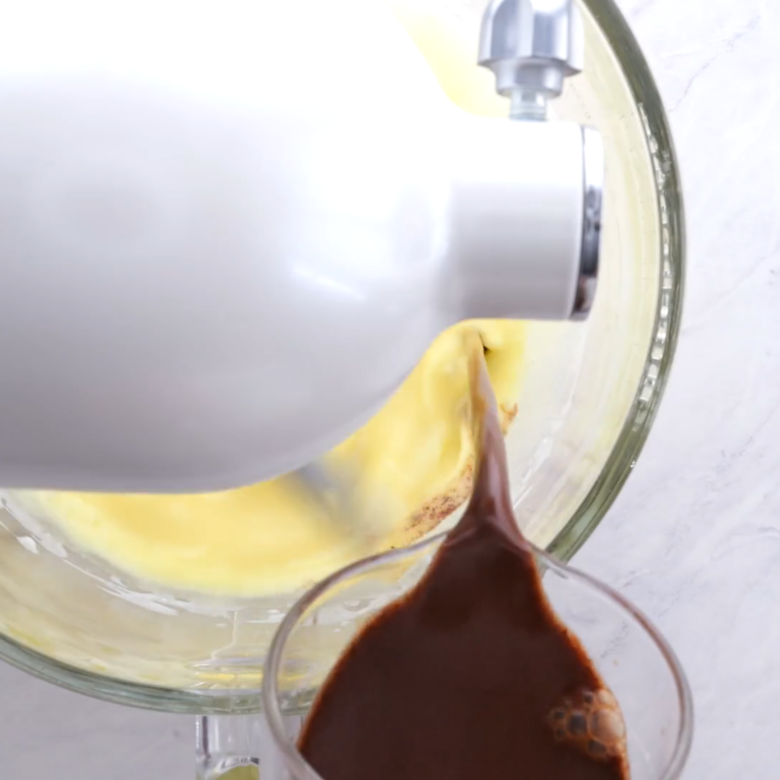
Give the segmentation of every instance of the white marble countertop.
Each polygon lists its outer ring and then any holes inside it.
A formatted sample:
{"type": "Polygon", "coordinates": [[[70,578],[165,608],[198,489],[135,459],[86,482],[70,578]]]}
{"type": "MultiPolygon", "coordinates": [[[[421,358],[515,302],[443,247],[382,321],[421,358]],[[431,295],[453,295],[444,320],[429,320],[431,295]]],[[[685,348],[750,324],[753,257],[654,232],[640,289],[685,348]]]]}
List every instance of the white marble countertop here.
{"type": "Polygon", "coordinates": [[[682,170],[687,210],[689,267],[682,335],[669,388],[648,446],[620,498],[577,560],[578,565],[605,578],[652,616],[677,650],[692,683],[696,709],[696,736],[686,777],[705,780],[778,777],[777,728],[780,722],[780,487],[780,181],[780,5],[773,0],[624,0],[622,4],[649,58],[669,111],[682,170]]]}
{"type": "MultiPolygon", "coordinates": [[[[780,711],[780,527],[780,143],[780,9],[775,0],[621,0],[651,63],[670,113],[684,178],[689,232],[689,269],[685,319],[672,380],[648,446],[618,502],[576,561],[578,565],[608,580],[648,613],[668,636],[689,672],[696,700],[696,738],[686,777],[707,780],[776,777],[780,711]]],[[[67,694],[0,665],[0,717],[4,735],[0,743],[0,774],[9,780],[56,777],[62,780],[191,779],[193,772],[191,719],[134,711],[67,694]]]]}

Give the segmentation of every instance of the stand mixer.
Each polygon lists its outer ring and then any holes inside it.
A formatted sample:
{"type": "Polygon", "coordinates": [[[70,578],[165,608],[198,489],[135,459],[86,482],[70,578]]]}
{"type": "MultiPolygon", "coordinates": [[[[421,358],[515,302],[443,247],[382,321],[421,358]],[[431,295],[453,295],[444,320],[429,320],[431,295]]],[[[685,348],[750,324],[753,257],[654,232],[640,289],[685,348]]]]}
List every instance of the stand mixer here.
{"type": "Polygon", "coordinates": [[[200,492],[256,483],[301,466],[336,446],[387,402],[439,332],[461,320],[477,318],[562,319],[585,317],[595,296],[604,158],[599,133],[570,122],[545,123],[545,103],[562,92],[564,78],[582,69],[581,17],[570,1],[495,4],[485,22],[479,61],[495,72],[497,91],[512,98],[512,122],[473,117],[447,101],[414,44],[386,7],[375,0],[341,0],[334,10],[312,0],[261,5],[245,0],[219,5],[172,0],[125,3],[37,0],[6,14],[0,44],[0,161],[11,189],[0,197],[5,264],[16,293],[0,313],[2,363],[0,425],[13,451],[0,454],[0,484],[22,487],[148,492],[200,492]],[[56,35],[36,34],[40,18],[49,18],[56,35]],[[307,88],[314,62],[322,88],[307,88]]]}
{"type": "MultiPolygon", "coordinates": [[[[177,191],[142,189],[174,162],[190,176],[198,127],[179,121],[176,140],[129,169],[94,143],[79,143],[78,167],[61,166],[33,190],[46,231],[32,231],[10,210],[4,220],[20,236],[4,330],[9,349],[3,388],[10,409],[7,457],[0,458],[0,483],[21,487],[138,491],[199,491],[229,487],[275,475],[319,456],[371,416],[397,388],[439,330],[471,316],[563,320],[590,310],[597,266],[601,173],[599,135],[582,131],[580,124],[597,125],[606,139],[606,157],[642,151],[635,160],[615,156],[606,182],[628,201],[609,197],[599,294],[589,323],[530,325],[523,396],[540,414],[519,420],[509,440],[520,518],[540,543],[574,549],[614,495],[645,435],[672,352],[679,301],[679,203],[664,118],[641,58],[631,66],[646,80],[627,89],[624,70],[587,12],[584,21],[589,46],[588,83],[565,96],[555,112],[576,122],[541,122],[546,102],[579,66],[577,12],[567,3],[494,3],[484,23],[479,59],[493,71],[499,91],[512,96],[502,119],[480,120],[452,109],[413,48],[399,56],[400,39],[386,16],[368,14],[369,4],[351,4],[368,36],[345,48],[340,5],[321,8],[307,43],[329,53],[316,70],[321,89],[309,87],[310,59],[282,69],[279,28],[265,29],[250,56],[260,69],[276,64],[274,83],[245,78],[250,47],[224,44],[207,59],[193,45],[215,19],[189,4],[178,57],[163,58],[163,47],[183,17],[176,4],[154,4],[154,28],[136,23],[148,60],[103,41],[99,61],[132,65],[150,79],[168,75],[187,97],[207,95],[210,107],[254,109],[252,89],[294,122],[270,133],[271,165],[237,133],[214,141],[217,177],[197,180],[194,193],[213,192],[212,182],[238,184],[225,173],[256,159],[263,162],[242,185],[297,181],[298,203],[243,199],[229,230],[202,219],[188,222],[173,207],[170,226],[231,239],[214,254],[205,239],[198,274],[175,253],[152,252],[142,240],[131,264],[126,244],[115,256],[102,254],[115,236],[72,235],[63,230],[62,203],[73,202],[92,218],[107,195],[64,199],[72,172],[95,174],[86,184],[131,184],[175,206],[177,191]],[[284,331],[271,346],[258,334],[272,332],[281,310],[310,312],[315,298],[323,306],[301,332],[284,331]],[[316,259],[292,276],[258,277],[253,262],[260,252],[267,257],[316,259]],[[41,277],[40,266],[22,261],[41,254],[40,235],[68,261],[41,277]],[[247,230],[260,223],[291,253],[272,254],[247,230]],[[624,327],[632,344],[610,344],[612,354],[594,357],[592,345],[624,327]],[[326,151],[289,130],[295,123],[327,136],[326,151]],[[212,68],[237,87],[224,101],[215,98],[212,68]],[[327,68],[348,67],[353,81],[331,91],[327,68]],[[306,374],[290,377],[292,354],[305,354],[306,374]],[[300,437],[290,436],[290,419],[316,404],[318,415],[295,420],[300,437]],[[298,154],[318,152],[303,173],[293,165],[298,154]],[[342,114],[330,127],[319,111],[336,105],[342,114]],[[365,221],[355,233],[354,220],[338,221],[340,215],[358,211],[365,221]],[[615,105],[599,104],[592,90],[608,89],[615,105]],[[624,236],[609,233],[609,218],[619,221],[624,236]],[[342,185],[318,192],[317,178],[342,185]],[[373,162],[353,175],[355,158],[373,162]],[[513,41],[508,30],[527,30],[513,41]]],[[[4,657],[49,679],[116,700],[179,711],[237,712],[257,706],[258,659],[292,593],[247,602],[153,588],[64,543],[44,518],[30,515],[10,491],[3,525],[14,546],[0,546],[8,578],[0,586],[4,657]],[[39,583],[20,598],[14,586],[34,579],[39,583]]],[[[89,121],[102,132],[138,129],[137,154],[152,148],[138,103],[98,113],[92,101],[63,101],[50,121],[58,145],[69,131],[76,141],[89,121]]],[[[42,137],[11,121],[16,100],[3,112],[9,161],[35,159],[42,137]]],[[[72,16],[51,21],[60,41],[80,35],[83,46],[55,52],[87,58],[90,26],[72,16]]],[[[4,45],[28,66],[53,45],[46,36],[36,51],[18,43],[31,40],[8,25],[4,45]]],[[[134,217],[122,186],[105,229],[132,230],[115,215],[134,217]]],[[[615,37],[633,43],[612,6],[599,6],[615,37]]],[[[475,9],[458,7],[452,16],[466,29],[475,9]]],[[[83,4],[101,25],[110,21],[97,4],[83,4]]],[[[138,21],[153,5],[133,4],[138,21]]],[[[34,28],[39,8],[22,21],[34,28]]],[[[218,9],[224,19],[239,3],[218,9]]]]}

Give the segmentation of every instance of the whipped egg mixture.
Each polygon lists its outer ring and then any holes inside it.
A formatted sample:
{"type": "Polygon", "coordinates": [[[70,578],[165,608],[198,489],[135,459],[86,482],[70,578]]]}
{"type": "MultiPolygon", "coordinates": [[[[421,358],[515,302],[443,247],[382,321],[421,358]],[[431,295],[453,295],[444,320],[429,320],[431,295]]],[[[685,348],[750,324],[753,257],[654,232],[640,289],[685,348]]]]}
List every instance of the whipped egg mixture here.
{"type": "MultiPolygon", "coordinates": [[[[283,478],[235,490],[201,495],[124,495],[55,492],[29,496],[39,514],[44,513],[73,544],[131,575],[172,588],[242,596],[261,596],[292,590],[320,578],[359,556],[345,528],[333,523],[323,508],[289,479],[283,478]]],[[[463,328],[477,329],[485,347],[489,371],[506,430],[514,414],[520,388],[524,325],[514,321],[479,321],[459,325],[440,336],[411,375],[379,414],[332,453],[334,465],[354,469],[359,477],[356,490],[368,524],[376,518],[377,550],[407,544],[431,529],[461,503],[469,493],[472,451],[464,413],[468,396],[467,369],[463,347],[463,328]]],[[[506,102],[495,95],[491,74],[475,66],[476,42],[454,23],[400,5],[396,13],[428,61],[448,97],[465,110],[484,115],[506,116],[506,102]]]]}

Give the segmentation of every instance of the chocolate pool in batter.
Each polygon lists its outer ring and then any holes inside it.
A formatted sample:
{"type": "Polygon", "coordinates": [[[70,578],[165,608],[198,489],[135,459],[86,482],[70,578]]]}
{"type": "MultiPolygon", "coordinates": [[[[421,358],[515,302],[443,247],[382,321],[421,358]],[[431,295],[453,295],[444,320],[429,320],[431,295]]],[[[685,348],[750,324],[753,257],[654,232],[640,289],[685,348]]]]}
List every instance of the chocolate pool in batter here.
{"type": "Polygon", "coordinates": [[[533,554],[515,524],[509,494],[505,448],[480,353],[472,360],[473,414],[480,454],[472,500],[463,518],[446,539],[424,578],[407,596],[386,608],[361,633],[336,666],[318,698],[300,739],[300,751],[325,780],[621,780],[629,777],[622,717],[617,703],[578,642],[554,614],[544,594],[533,554]]]}

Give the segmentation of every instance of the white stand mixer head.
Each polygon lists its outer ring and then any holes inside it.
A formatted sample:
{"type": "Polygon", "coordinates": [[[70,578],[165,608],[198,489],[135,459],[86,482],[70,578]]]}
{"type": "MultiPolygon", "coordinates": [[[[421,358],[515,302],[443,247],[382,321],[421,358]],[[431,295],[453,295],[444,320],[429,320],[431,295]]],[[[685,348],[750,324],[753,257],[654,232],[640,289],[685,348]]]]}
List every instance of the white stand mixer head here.
{"type": "MultiPolygon", "coordinates": [[[[590,306],[597,258],[601,167],[599,137],[573,124],[477,119],[449,105],[413,44],[382,4],[359,0],[281,2],[162,0],[30,0],[5,7],[0,40],[0,220],[8,295],[0,312],[0,485],[109,491],[180,492],[214,490],[266,479],[315,459],[360,426],[388,399],[439,332],[459,320],[477,317],[566,318],[583,316],[590,306]]],[[[549,75],[574,73],[577,27],[569,0],[543,26],[517,10],[538,6],[518,1],[494,4],[487,17],[482,59],[498,74],[499,88],[538,104],[554,94],[549,75]],[[558,40],[541,50],[536,31],[547,29],[558,40]],[[544,76],[537,91],[529,74],[544,76]]]]}

